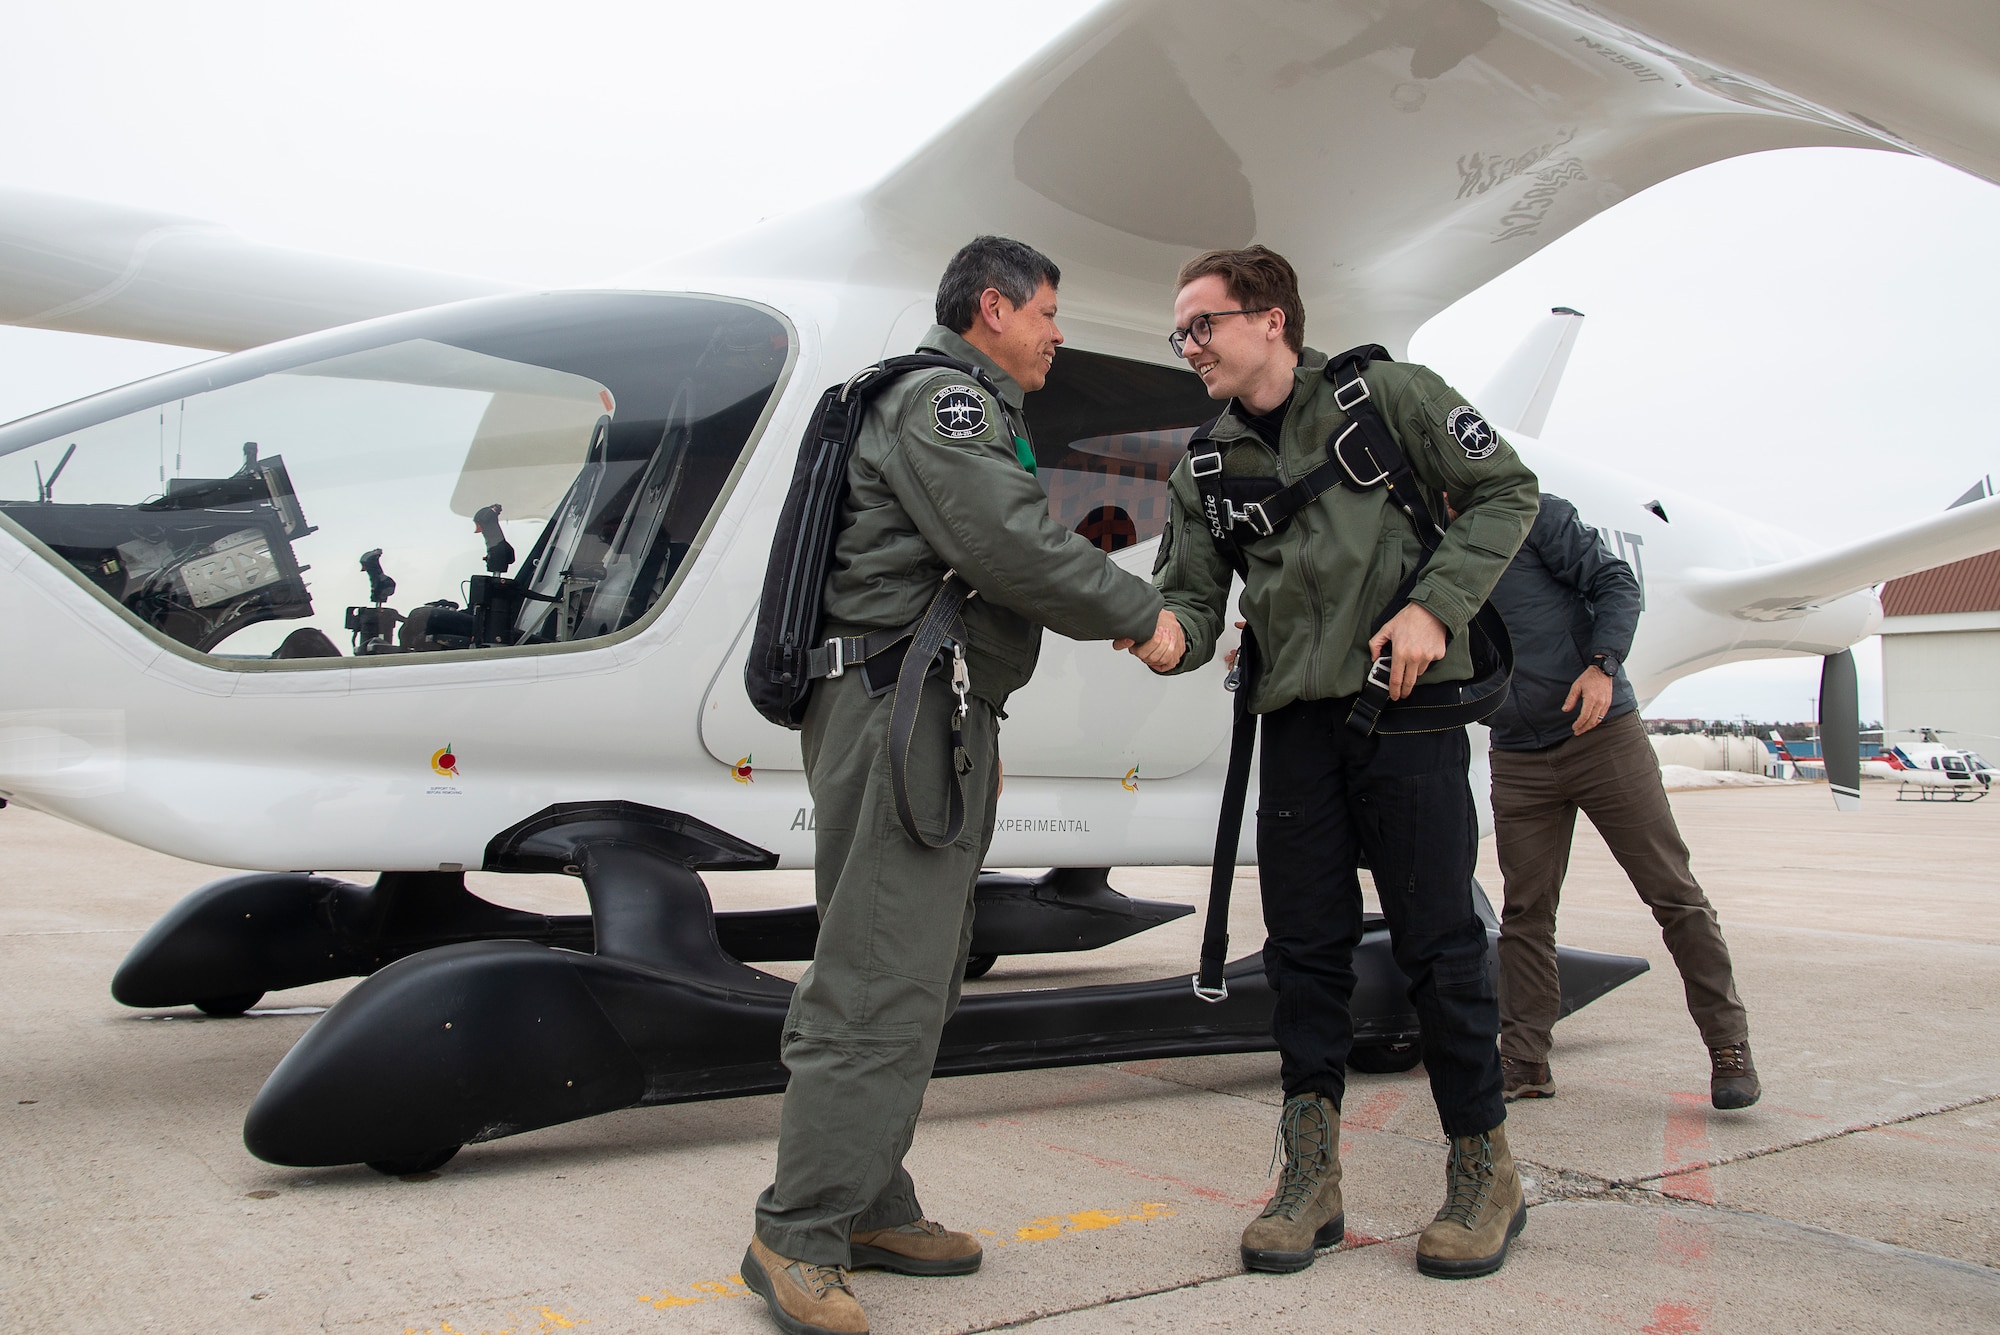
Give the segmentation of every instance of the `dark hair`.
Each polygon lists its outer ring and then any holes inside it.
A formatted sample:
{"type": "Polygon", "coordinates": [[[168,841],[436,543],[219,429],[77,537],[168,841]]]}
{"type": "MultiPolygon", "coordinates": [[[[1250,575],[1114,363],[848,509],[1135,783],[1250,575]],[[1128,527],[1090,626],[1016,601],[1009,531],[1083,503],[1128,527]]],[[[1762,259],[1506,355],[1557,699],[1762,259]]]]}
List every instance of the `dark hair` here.
{"type": "Polygon", "coordinates": [[[936,295],[935,312],[937,323],[961,335],[971,328],[977,317],[982,293],[989,288],[995,289],[1018,307],[1030,302],[1044,280],[1052,287],[1059,286],[1060,270],[1050,259],[1026,244],[1006,238],[988,235],[976,238],[954,254],[940,280],[936,295]]]}
{"type": "Polygon", "coordinates": [[[1303,351],[1304,310],[1295,270],[1284,257],[1262,245],[1253,245],[1245,249],[1208,251],[1188,261],[1179,271],[1176,292],[1204,276],[1220,276],[1232,298],[1240,307],[1257,310],[1280,309],[1285,317],[1284,340],[1295,354],[1303,351]]]}

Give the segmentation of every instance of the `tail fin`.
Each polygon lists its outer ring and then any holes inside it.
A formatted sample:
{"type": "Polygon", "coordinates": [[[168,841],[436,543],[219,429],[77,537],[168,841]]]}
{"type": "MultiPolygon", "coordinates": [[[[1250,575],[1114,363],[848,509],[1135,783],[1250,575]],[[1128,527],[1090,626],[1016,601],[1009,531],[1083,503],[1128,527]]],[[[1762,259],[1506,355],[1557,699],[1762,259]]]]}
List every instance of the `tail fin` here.
{"type": "Polygon", "coordinates": [[[1540,435],[1580,329],[1583,314],[1569,307],[1555,307],[1534,329],[1500,369],[1476,401],[1483,414],[1503,433],[1513,432],[1533,437],[1540,435]]]}

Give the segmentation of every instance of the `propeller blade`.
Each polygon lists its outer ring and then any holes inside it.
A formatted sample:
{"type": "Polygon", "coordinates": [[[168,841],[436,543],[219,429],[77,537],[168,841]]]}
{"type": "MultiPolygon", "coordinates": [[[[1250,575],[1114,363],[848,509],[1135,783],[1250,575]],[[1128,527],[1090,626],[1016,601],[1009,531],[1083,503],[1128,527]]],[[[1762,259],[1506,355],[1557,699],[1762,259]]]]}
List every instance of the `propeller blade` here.
{"type": "Polygon", "coordinates": [[[1824,657],[1819,701],[1821,752],[1838,811],[1859,810],[1860,738],[1857,674],[1851,649],[1824,657]]]}

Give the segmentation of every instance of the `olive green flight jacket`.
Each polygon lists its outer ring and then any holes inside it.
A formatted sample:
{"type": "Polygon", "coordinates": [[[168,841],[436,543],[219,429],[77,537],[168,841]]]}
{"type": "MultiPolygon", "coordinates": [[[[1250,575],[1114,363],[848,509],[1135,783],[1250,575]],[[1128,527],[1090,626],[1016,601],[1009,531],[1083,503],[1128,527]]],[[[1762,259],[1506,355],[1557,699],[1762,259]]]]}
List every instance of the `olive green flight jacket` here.
{"type": "MultiPolygon", "coordinates": [[[[1249,707],[1260,714],[1296,701],[1342,697],[1360,691],[1370,666],[1368,643],[1376,621],[1408,574],[1426,559],[1412,525],[1381,487],[1362,493],[1340,485],[1301,508],[1281,532],[1243,544],[1248,579],[1238,607],[1259,646],[1262,667],[1249,707]]],[[[1425,683],[1467,679],[1472,670],[1463,632],[1525,538],[1538,510],[1538,480],[1503,439],[1485,458],[1475,458],[1446,430],[1447,417],[1467,401],[1427,367],[1377,361],[1363,373],[1373,399],[1426,491],[1436,518],[1445,518],[1437,493],[1447,488],[1460,511],[1409,598],[1438,617],[1450,636],[1447,653],[1421,677],[1425,683]]],[[[1189,671],[1209,661],[1225,624],[1232,571],[1211,537],[1187,458],[1170,475],[1171,512],[1156,565],[1155,580],[1186,633],[1188,652],[1175,671],[1189,671]]],[[[1325,461],[1327,440],[1348,423],[1324,374],[1326,355],[1306,348],[1275,454],[1239,416],[1233,400],[1211,434],[1222,448],[1224,477],[1274,477],[1287,486],[1325,461]]]]}
{"type": "Polygon", "coordinates": [[[1145,580],[1118,567],[1095,545],[1053,521],[1045,492],[1017,455],[1015,438],[1028,439],[1020,388],[1014,380],[963,338],[935,325],[918,345],[981,367],[1005,400],[998,403],[969,377],[953,370],[907,374],[880,394],[866,416],[850,462],[846,525],[838,536],[823,599],[829,637],[907,625],[923,614],[948,570],[955,570],[978,592],[963,608],[971,693],[999,708],[1034,672],[1044,626],[1077,640],[1153,637],[1163,597],[1145,580]],[[968,415],[957,391],[970,391],[983,407],[983,415],[968,415]]]}

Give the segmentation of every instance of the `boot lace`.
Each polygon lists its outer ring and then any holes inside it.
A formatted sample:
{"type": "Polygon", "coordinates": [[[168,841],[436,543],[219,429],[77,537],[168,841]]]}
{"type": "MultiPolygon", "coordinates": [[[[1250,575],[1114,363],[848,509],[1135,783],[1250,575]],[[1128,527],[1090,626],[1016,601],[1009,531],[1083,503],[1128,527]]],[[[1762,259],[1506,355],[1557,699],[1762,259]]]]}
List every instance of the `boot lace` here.
{"type": "Polygon", "coordinates": [[[1277,1191],[1263,1212],[1263,1217],[1294,1218],[1315,1196],[1327,1169],[1331,1148],[1331,1129],[1322,1104],[1314,1098],[1295,1098],[1288,1101],[1282,1113],[1269,1171],[1276,1168],[1281,1154],[1284,1159],[1284,1171],[1277,1191]]]}
{"type": "Polygon", "coordinates": [[[1714,1073],[1721,1075],[1739,1075],[1748,1073],[1748,1059],[1747,1046],[1739,1044],[1711,1048],[1712,1065],[1714,1073]]]}
{"type": "Polygon", "coordinates": [[[818,1265],[796,1261],[789,1269],[815,1301],[823,1300],[830,1291],[837,1289],[853,1297],[846,1269],[835,1265],[818,1265]]]}
{"type": "Polygon", "coordinates": [[[1483,1135],[1454,1139],[1447,1167],[1447,1200],[1436,1216],[1437,1221],[1454,1220],[1471,1231],[1493,1189],[1495,1176],[1490,1136],[1483,1135]]]}

